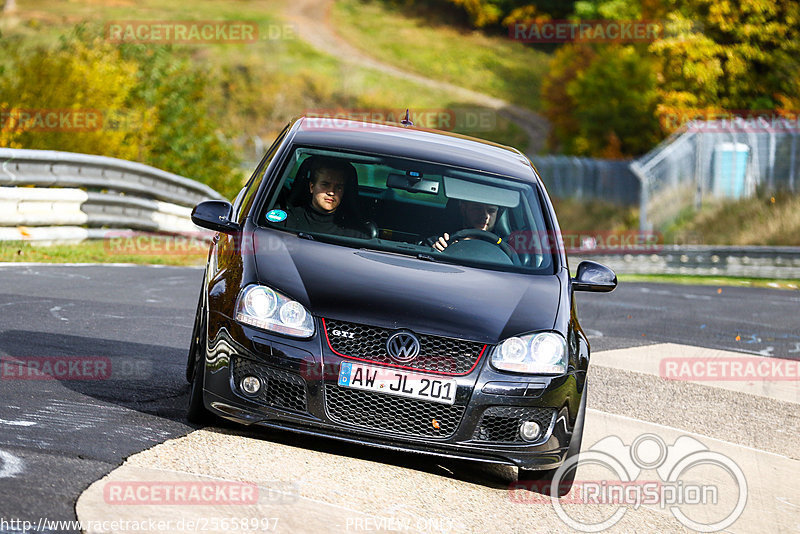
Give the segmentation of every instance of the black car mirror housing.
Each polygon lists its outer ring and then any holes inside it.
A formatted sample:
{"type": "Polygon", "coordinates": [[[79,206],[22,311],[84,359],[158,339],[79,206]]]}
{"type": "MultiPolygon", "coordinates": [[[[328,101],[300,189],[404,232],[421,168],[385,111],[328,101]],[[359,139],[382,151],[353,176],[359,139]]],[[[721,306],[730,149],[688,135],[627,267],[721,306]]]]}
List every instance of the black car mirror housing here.
{"type": "Polygon", "coordinates": [[[617,277],[613,270],[603,265],[593,261],[585,260],[578,265],[576,276],[572,280],[572,286],[574,291],[608,292],[613,291],[617,286],[617,277]]]}
{"type": "Polygon", "coordinates": [[[240,228],[238,223],[231,220],[232,207],[229,202],[220,200],[209,200],[197,204],[192,211],[191,218],[194,224],[203,228],[228,234],[238,232],[240,228]]]}

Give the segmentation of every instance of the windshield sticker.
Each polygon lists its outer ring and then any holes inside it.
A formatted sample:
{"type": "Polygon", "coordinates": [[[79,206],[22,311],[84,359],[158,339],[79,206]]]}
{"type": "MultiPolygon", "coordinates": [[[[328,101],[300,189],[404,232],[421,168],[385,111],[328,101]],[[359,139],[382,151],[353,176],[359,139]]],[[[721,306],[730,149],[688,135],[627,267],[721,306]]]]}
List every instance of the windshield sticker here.
{"type": "Polygon", "coordinates": [[[275,223],[284,221],[287,217],[287,213],[285,211],[278,209],[274,209],[269,211],[266,215],[266,219],[271,222],[275,223]]]}

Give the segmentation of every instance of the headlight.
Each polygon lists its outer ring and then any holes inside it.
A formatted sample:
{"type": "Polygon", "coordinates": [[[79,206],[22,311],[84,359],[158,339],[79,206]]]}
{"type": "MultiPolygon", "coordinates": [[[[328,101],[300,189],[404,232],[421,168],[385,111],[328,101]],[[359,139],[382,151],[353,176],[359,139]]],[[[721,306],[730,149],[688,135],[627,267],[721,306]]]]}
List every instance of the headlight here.
{"type": "Polygon", "coordinates": [[[567,362],[567,348],[565,339],[559,334],[552,332],[539,333],[509,338],[498,345],[491,358],[491,362],[494,367],[501,370],[524,373],[541,374],[562,374],[566,372],[567,362]]]}
{"type": "Polygon", "coordinates": [[[237,321],[260,328],[296,337],[305,338],[313,336],[314,332],[314,324],[312,315],[299,303],[279,293],[268,287],[259,285],[251,285],[242,290],[237,301],[235,317],[237,321]]]}

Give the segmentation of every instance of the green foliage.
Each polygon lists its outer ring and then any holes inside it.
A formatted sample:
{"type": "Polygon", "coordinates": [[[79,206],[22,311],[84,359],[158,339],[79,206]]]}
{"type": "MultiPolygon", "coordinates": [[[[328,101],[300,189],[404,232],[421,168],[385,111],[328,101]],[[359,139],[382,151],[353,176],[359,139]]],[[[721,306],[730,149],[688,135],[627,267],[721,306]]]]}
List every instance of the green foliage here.
{"type": "Polygon", "coordinates": [[[575,3],[575,15],[582,20],[638,20],[641,16],[641,6],[636,2],[632,2],[628,0],[580,0],[575,3]]]}
{"type": "Polygon", "coordinates": [[[550,69],[543,82],[542,91],[542,99],[545,115],[550,122],[551,126],[548,142],[552,150],[560,148],[563,152],[574,154],[578,152],[576,142],[581,129],[581,124],[573,112],[576,107],[576,101],[565,89],[590,66],[597,54],[592,47],[579,45],[566,45],[556,51],[550,63],[550,69]]]}
{"type": "Polygon", "coordinates": [[[792,80],[800,67],[800,4],[794,0],[744,0],[735,2],[728,0],[680,0],[675,3],[675,10],[669,14],[670,24],[665,38],[653,43],[650,50],[662,60],[663,89],[667,103],[678,102],[697,107],[720,107],[731,110],[759,109],[774,109],[780,95],[795,95],[792,80]]]}
{"type": "Polygon", "coordinates": [[[84,128],[54,128],[31,122],[8,123],[0,131],[0,144],[11,147],[59,150],[108,156],[138,161],[206,183],[224,195],[231,196],[240,186],[237,166],[238,162],[231,144],[224,138],[209,113],[206,95],[207,79],[200,70],[165,47],[147,47],[139,45],[113,46],[82,27],[78,28],[54,47],[38,47],[32,50],[15,47],[7,51],[10,61],[9,74],[0,78],[0,110],[13,115],[42,113],[91,112],[100,119],[84,128]]]}
{"type": "Polygon", "coordinates": [[[159,168],[201,181],[228,197],[232,197],[241,186],[236,177],[235,169],[238,162],[233,147],[218,128],[217,123],[210,115],[209,101],[206,97],[208,78],[187,60],[177,55],[168,47],[150,47],[143,45],[126,45],[121,48],[121,57],[138,64],[138,83],[131,96],[132,109],[142,107],[150,112],[145,115],[145,120],[152,120],[152,127],[145,128],[149,135],[143,140],[147,151],[145,159],[147,163],[159,168]]]}
{"type": "Polygon", "coordinates": [[[647,151],[690,118],[727,111],[735,113],[747,110],[773,111],[795,117],[800,101],[800,5],[796,0],[648,0],[628,3],[617,0],[583,0],[575,4],[575,14],[582,19],[638,19],[667,21],[662,35],[651,43],[639,43],[624,46],[600,43],[568,44],[556,53],[543,86],[543,104],[554,126],[550,146],[568,153],[601,156],[635,156],[647,151]]]}
{"type": "Polygon", "coordinates": [[[26,55],[16,47],[4,50],[11,63],[8,74],[0,78],[0,108],[14,118],[26,113],[32,115],[54,112],[62,116],[70,112],[90,112],[98,115],[98,120],[90,122],[85,128],[76,130],[72,120],[68,125],[60,122],[55,128],[25,120],[5,122],[0,141],[5,146],[39,149],[54,149],[131,159],[138,156],[135,136],[125,131],[109,131],[103,121],[108,111],[123,109],[137,84],[135,63],[121,59],[116,49],[98,40],[86,41],[73,38],[64,40],[54,50],[38,49],[26,55]]]}
{"type": "Polygon", "coordinates": [[[640,56],[633,46],[618,47],[605,47],[588,68],[567,84],[566,91],[575,104],[573,114],[579,124],[578,133],[573,144],[575,153],[608,157],[620,157],[647,152],[658,140],[659,124],[656,118],[657,96],[655,74],[652,63],[648,58],[640,56]]]}
{"type": "Polygon", "coordinates": [[[564,18],[572,12],[574,0],[393,0],[397,3],[402,3],[426,9],[438,8],[442,14],[452,20],[454,16],[458,19],[465,17],[471,27],[500,31],[514,22],[538,17],[555,18],[564,18]]]}

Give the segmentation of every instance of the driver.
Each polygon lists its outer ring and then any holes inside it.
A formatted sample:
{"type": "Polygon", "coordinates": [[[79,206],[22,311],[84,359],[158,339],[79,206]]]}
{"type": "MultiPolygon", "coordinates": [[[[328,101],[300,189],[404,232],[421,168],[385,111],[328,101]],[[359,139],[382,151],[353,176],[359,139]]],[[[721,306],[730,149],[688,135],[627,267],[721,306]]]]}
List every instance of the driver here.
{"type": "MultiPolygon", "coordinates": [[[[499,208],[495,205],[461,200],[459,208],[462,221],[462,229],[474,229],[492,232],[494,229],[498,214],[499,208]]],[[[434,237],[435,241],[431,247],[441,253],[448,246],[451,234],[445,233],[438,238],[434,237]]]]}

